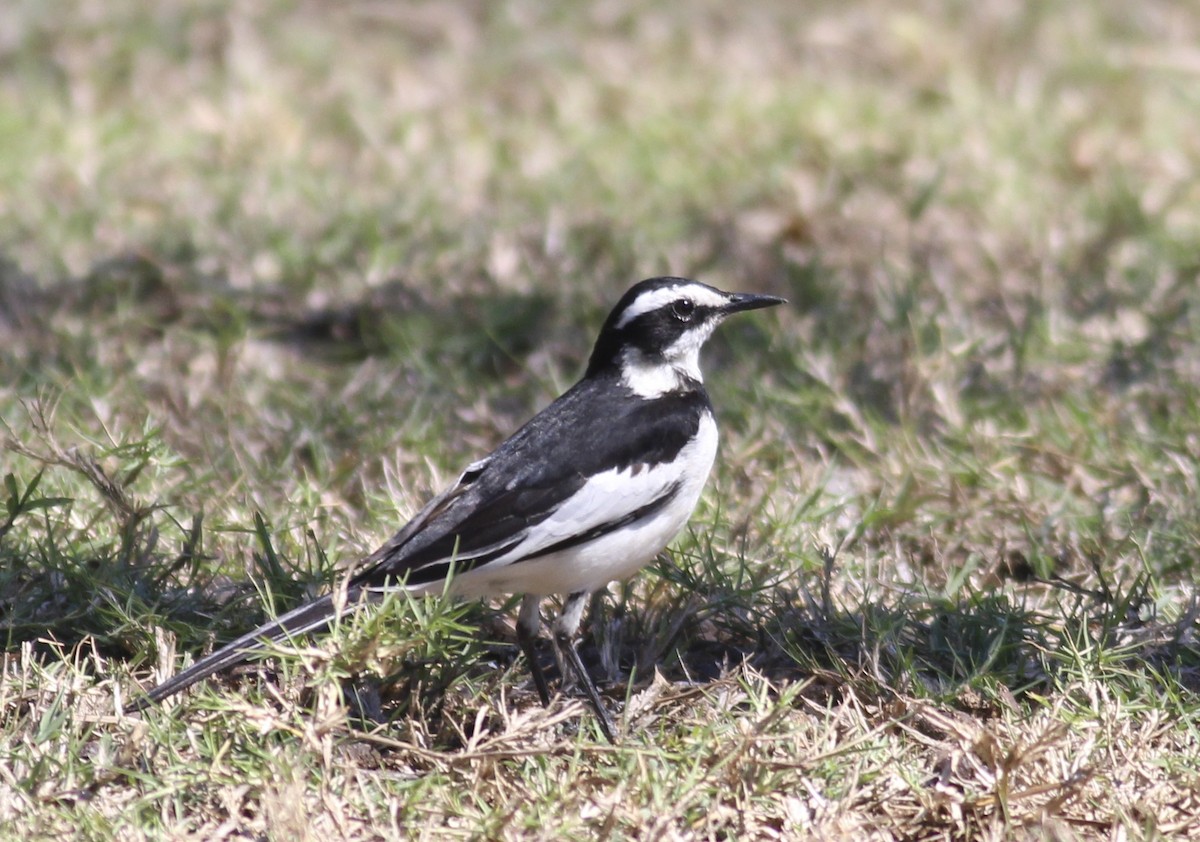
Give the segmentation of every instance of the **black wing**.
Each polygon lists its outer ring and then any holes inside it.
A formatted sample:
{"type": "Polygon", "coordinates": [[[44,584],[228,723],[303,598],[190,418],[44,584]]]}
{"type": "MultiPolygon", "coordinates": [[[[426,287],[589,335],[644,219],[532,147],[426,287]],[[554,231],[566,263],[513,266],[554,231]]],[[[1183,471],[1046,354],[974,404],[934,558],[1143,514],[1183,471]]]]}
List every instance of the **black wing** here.
{"type": "Polygon", "coordinates": [[[711,408],[702,387],[671,394],[653,401],[645,401],[611,379],[588,378],[575,386],[527,423],[486,458],[470,466],[453,487],[432,500],[409,523],[363,563],[363,568],[351,585],[373,587],[404,580],[412,586],[444,580],[452,565],[461,572],[487,563],[519,545],[533,527],[546,520],[592,476],[603,471],[672,461],[697,432],[701,416],[711,408]]]}

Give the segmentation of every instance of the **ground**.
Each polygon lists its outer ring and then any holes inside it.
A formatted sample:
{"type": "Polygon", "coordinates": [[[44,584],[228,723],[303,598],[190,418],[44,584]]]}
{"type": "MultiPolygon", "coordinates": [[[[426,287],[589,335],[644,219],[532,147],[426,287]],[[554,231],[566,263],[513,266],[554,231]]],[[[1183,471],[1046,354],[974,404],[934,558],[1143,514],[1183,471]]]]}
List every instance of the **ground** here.
{"type": "Polygon", "coordinates": [[[0,490],[0,630],[0,837],[118,839],[632,838],[1145,839],[1199,834],[1200,604],[1193,579],[1200,527],[1200,178],[1200,10],[1190,3],[820,2],[389,3],[19,0],[0,7],[0,490]],[[426,499],[578,377],[606,310],[634,280],[667,272],[791,302],[727,324],[706,350],[705,370],[724,436],[717,467],[690,527],[663,559],[592,606],[581,647],[619,719],[621,742],[608,746],[572,688],[543,710],[513,641],[514,603],[398,599],[141,715],[125,710],[137,688],[337,580],[340,567],[371,551],[426,499]],[[342,688],[377,688],[381,722],[359,719],[342,688]]]}

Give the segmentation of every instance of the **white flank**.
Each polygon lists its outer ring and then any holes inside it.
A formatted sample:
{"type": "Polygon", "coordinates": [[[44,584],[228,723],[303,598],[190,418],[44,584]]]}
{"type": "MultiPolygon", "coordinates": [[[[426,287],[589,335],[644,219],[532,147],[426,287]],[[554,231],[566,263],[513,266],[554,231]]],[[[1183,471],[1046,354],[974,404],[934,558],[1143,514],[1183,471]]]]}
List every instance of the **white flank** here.
{"type": "MultiPolygon", "coordinates": [[[[452,588],[455,593],[472,599],[500,592],[546,595],[595,590],[614,580],[626,578],[648,564],[682,529],[696,506],[717,451],[718,433],[712,416],[702,415],[696,437],[682,449],[674,461],[639,470],[607,471],[591,478],[547,520],[533,528],[523,542],[504,556],[456,576],[452,588]],[[536,559],[521,561],[547,547],[622,518],[658,499],[677,481],[680,487],[669,503],[651,515],[588,542],[536,559]]],[[[425,589],[440,590],[441,583],[425,589]]]]}

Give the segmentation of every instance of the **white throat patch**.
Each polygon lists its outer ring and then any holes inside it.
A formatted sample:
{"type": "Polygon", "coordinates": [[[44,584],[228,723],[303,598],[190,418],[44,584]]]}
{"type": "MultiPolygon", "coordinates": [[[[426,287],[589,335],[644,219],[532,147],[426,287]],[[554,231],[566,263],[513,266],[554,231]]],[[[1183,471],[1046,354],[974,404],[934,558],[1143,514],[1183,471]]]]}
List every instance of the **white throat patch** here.
{"type": "Polygon", "coordinates": [[[622,381],[631,391],[644,398],[654,398],[682,388],[687,380],[702,384],[703,378],[699,363],[700,350],[720,320],[715,318],[707,324],[686,332],[659,357],[650,358],[635,348],[625,348],[619,359],[622,381]]]}
{"type": "Polygon", "coordinates": [[[628,349],[622,355],[620,363],[622,383],[638,396],[645,398],[655,398],[680,389],[683,382],[681,371],[674,366],[664,362],[648,360],[642,353],[633,349],[628,349]]]}

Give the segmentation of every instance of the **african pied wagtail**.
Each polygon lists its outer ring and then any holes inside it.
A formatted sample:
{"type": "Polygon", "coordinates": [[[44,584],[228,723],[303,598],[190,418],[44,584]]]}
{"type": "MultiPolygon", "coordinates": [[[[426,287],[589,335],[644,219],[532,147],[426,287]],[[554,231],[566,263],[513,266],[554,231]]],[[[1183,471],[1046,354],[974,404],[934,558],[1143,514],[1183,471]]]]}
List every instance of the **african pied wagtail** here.
{"type": "Polygon", "coordinates": [[[733,313],[785,303],[774,296],[729,293],[683,278],[663,277],[640,282],[627,291],[605,321],[583,378],[486,457],[470,465],[451,488],[431,500],[411,521],[361,564],[349,582],[344,603],[327,594],[246,634],[154,688],[131,707],[136,711],[248,658],[271,643],[329,627],[342,605],[379,600],[385,591],[404,588],[414,594],[441,593],[453,570],[450,593],[473,599],[506,593],[524,593],[517,629],[541,702],[550,704],[547,683],[535,655],[534,641],[540,627],[540,600],[551,594],[568,594],[554,632],[555,643],[586,692],[606,736],[613,742],[616,730],[576,650],[574,639],[589,595],[612,581],[629,577],[651,561],[680,532],[695,507],[715,457],[718,434],[699,365],[700,349],[720,322],[733,313]]]}

